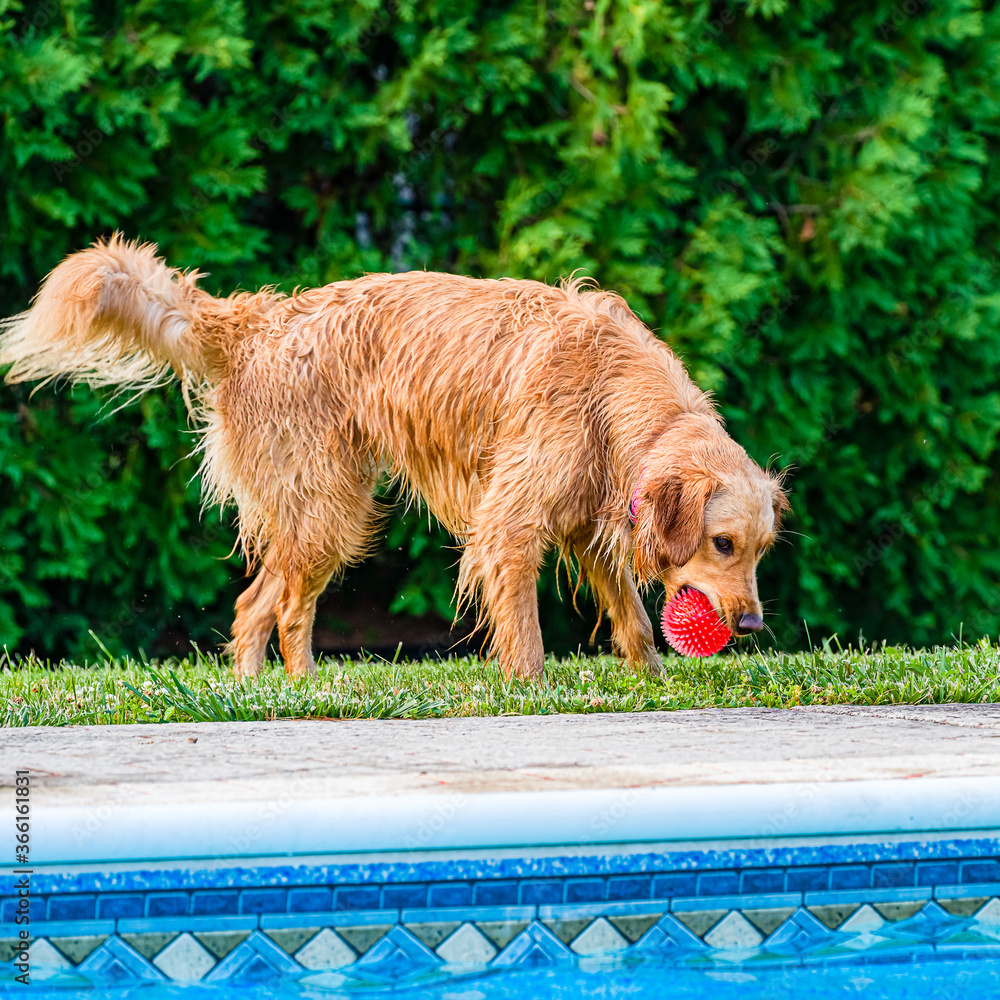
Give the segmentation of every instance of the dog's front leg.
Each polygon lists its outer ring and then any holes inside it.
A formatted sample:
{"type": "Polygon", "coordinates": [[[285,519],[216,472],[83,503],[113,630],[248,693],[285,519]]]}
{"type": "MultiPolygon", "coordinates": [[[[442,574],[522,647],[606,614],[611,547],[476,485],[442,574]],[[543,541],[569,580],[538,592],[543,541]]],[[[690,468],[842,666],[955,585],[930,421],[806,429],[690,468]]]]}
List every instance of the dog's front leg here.
{"type": "Polygon", "coordinates": [[[468,592],[477,591],[482,601],[481,616],[488,623],[492,658],[496,658],[505,675],[529,679],[542,677],[544,655],[537,603],[537,578],[544,548],[541,538],[534,529],[505,526],[500,530],[490,531],[487,538],[480,534],[467,544],[462,560],[461,587],[468,592]]]}
{"type": "Polygon", "coordinates": [[[630,570],[613,565],[611,560],[586,549],[577,549],[577,558],[594,592],[600,607],[607,610],[611,618],[613,643],[620,655],[636,670],[647,670],[658,674],[663,663],[656,650],[652,628],[630,570]]]}

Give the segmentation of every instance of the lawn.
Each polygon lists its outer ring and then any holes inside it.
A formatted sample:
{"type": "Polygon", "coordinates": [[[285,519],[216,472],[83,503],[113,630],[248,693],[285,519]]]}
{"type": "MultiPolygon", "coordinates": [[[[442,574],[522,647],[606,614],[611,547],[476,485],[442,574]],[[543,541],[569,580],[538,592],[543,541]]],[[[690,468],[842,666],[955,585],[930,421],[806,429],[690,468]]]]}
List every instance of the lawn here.
{"type": "Polygon", "coordinates": [[[951,702],[990,702],[1000,700],[1000,648],[983,641],[977,644],[919,650],[885,647],[859,650],[830,648],[795,654],[742,651],[697,660],[667,656],[661,676],[635,675],[613,658],[577,656],[547,662],[545,681],[536,684],[504,679],[496,667],[473,658],[392,662],[375,658],[321,660],[317,677],[291,683],[277,664],[272,664],[253,682],[237,683],[223,660],[202,653],[167,661],[109,660],[81,666],[44,663],[32,658],[0,657],[0,724],[7,726],[261,720],[288,718],[405,718],[665,710],[718,707],[788,707],[812,704],[925,704],[951,702]]]}

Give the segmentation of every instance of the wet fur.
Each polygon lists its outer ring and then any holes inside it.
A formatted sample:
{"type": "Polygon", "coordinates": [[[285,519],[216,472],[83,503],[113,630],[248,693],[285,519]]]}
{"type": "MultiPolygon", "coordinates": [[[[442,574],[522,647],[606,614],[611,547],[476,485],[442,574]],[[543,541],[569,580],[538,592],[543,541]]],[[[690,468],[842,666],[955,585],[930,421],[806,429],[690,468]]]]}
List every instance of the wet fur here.
{"type": "Polygon", "coordinates": [[[734,628],[742,611],[760,612],[754,573],[759,553],[771,543],[786,502],[780,485],[727,436],[709,399],[691,382],[678,358],[641,323],[620,297],[572,282],[558,288],[527,280],[481,280],[436,273],[375,274],[285,296],[266,290],[219,299],[198,288],[197,277],[164,266],[151,247],[114,237],[68,258],[50,274],[29,311],[4,322],[0,354],[10,382],[57,377],[142,389],[176,374],[203,426],[204,482],[209,500],[238,506],[240,540],[257,577],[238,600],[231,647],[238,676],[258,673],[275,623],[289,674],[313,671],[311,636],[316,600],[334,575],[367,555],[380,521],[372,493],[384,471],[400,478],[462,543],[458,589],[462,601],[476,600],[496,657],[508,675],[538,676],[544,663],[535,586],[542,557],[552,546],[574,559],[612,621],[615,646],[632,665],[656,667],[653,633],[635,584],[663,580],[670,594],[686,583],[705,591],[734,628]],[[739,549],[730,566],[719,560],[710,540],[720,525],[736,537],[739,549]],[[642,473],[636,527],[629,522],[626,506],[642,473]]]}

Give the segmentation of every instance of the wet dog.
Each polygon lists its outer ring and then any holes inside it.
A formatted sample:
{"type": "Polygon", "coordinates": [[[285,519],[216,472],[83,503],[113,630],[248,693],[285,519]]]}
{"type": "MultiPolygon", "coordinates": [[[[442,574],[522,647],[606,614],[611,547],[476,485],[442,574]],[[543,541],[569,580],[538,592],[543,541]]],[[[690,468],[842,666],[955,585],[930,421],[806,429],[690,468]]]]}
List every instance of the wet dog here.
{"type": "Polygon", "coordinates": [[[573,282],[557,287],[527,280],[482,280],[437,273],[375,274],[285,296],[269,290],[217,298],[198,288],[198,275],[171,269],[156,257],[155,248],[114,237],[68,257],[49,275],[29,311],[4,322],[0,354],[9,382],[65,376],[94,384],[143,389],[175,374],[203,426],[204,484],[210,500],[237,504],[241,543],[257,576],[237,602],[231,647],[237,676],[257,674],[276,623],[287,672],[297,676],[315,669],[310,643],[316,601],[332,577],[367,554],[380,519],[372,493],[383,472],[399,477],[461,543],[459,599],[476,601],[496,658],[508,676],[537,677],[544,666],[535,586],[544,554],[554,547],[575,564],[612,622],[615,647],[635,667],[657,667],[653,632],[636,587],[662,581],[669,597],[686,584],[703,591],[736,635],[763,627],[754,571],[774,539],[787,502],[778,477],[763,470],[727,435],[711,402],[691,381],[677,356],[644,326],[620,297],[573,282]]]}

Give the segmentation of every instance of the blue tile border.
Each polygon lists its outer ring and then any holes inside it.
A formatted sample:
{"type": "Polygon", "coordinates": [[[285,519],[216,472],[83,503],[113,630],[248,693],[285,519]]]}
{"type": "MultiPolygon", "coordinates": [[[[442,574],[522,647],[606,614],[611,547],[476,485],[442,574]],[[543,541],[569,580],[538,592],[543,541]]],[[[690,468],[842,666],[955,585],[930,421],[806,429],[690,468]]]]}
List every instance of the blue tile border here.
{"type": "MultiPolygon", "coordinates": [[[[552,880],[572,877],[703,874],[783,868],[822,870],[833,866],[904,862],[923,862],[951,860],[967,863],[960,881],[983,882],[979,870],[969,865],[987,863],[1000,879],[1000,837],[968,838],[964,837],[922,840],[874,841],[858,843],[806,843],[780,846],[679,850],[667,844],[661,850],[606,853],[596,847],[591,854],[579,848],[570,852],[501,857],[490,851],[442,859],[424,856],[408,860],[384,860],[346,861],[337,857],[280,864],[269,858],[251,866],[244,862],[218,865],[166,863],[159,867],[95,865],[85,870],[38,866],[31,880],[34,893],[45,895],[123,891],[146,891],[285,888],[291,890],[335,886],[339,888],[422,883],[473,882],[473,903],[479,883],[529,879],[552,880]]],[[[11,895],[16,876],[0,873],[0,895],[11,895]]]]}
{"type": "Polygon", "coordinates": [[[906,902],[929,901],[933,896],[933,890],[930,886],[921,888],[869,889],[804,893],[804,906],[895,902],[906,902]]]}
{"type": "MultiPolygon", "coordinates": [[[[79,921],[32,921],[27,927],[30,931],[32,937],[63,937],[115,934],[116,920],[81,920],[79,921]]],[[[0,924],[0,939],[8,939],[17,938],[24,927],[13,923],[0,924]]]]}
{"type": "Polygon", "coordinates": [[[985,883],[983,884],[953,885],[946,885],[934,886],[934,899],[941,898],[945,899],[954,898],[971,898],[1000,896],[1000,883],[985,883]]]}
{"type": "Polygon", "coordinates": [[[637,916],[651,914],[664,914],[670,910],[670,899],[633,901],[625,903],[592,903],[552,905],[538,907],[538,920],[562,920],[591,919],[601,916],[609,917],[618,916],[637,916]]]}
{"type": "Polygon", "coordinates": [[[259,919],[256,915],[238,916],[188,915],[184,916],[155,918],[122,918],[117,921],[117,929],[119,933],[151,933],[197,931],[229,931],[250,930],[258,928],[259,919]]]}
{"type": "Polygon", "coordinates": [[[262,930],[292,929],[300,927],[323,926],[353,926],[380,925],[399,922],[399,910],[378,910],[362,911],[335,911],[308,913],[299,913],[280,915],[272,914],[260,916],[259,925],[262,930]]]}
{"type": "Polygon", "coordinates": [[[771,894],[762,894],[727,896],[691,897],[679,897],[671,900],[671,911],[683,912],[718,909],[734,909],[775,908],[796,907],[803,904],[803,893],[787,893],[771,894]]]}
{"type": "Polygon", "coordinates": [[[461,921],[465,922],[486,921],[507,921],[514,922],[534,919],[536,915],[536,906],[480,906],[478,907],[467,907],[402,910],[400,917],[402,924],[425,922],[444,922],[461,921]]]}
{"type": "MultiPolygon", "coordinates": [[[[524,907],[603,906],[668,898],[693,909],[743,908],[743,899],[770,899],[773,906],[797,905],[804,897],[808,906],[889,899],[907,901],[988,894],[999,882],[939,882],[940,875],[970,875],[993,872],[993,858],[892,862],[816,865],[816,849],[808,845],[796,848],[806,864],[730,870],[646,872],[601,874],[607,859],[601,857],[545,858],[554,867],[570,868],[588,863],[595,870],[583,879],[576,872],[539,878],[532,874],[519,878],[406,882],[275,887],[275,870],[267,866],[256,873],[259,885],[208,889],[190,885],[198,873],[168,872],[175,886],[141,891],[148,874],[147,870],[115,872],[116,891],[79,893],[79,907],[63,883],[60,893],[47,897],[39,891],[37,875],[32,877],[32,924],[52,923],[45,915],[75,912],[88,915],[78,920],[58,922],[79,925],[97,913],[101,919],[153,923],[163,927],[245,926],[265,917],[293,918],[283,926],[306,926],[317,914],[340,913],[350,922],[360,913],[443,909],[431,904],[440,899],[451,909],[463,906],[520,906],[524,907]],[[722,893],[718,890],[755,884],[785,891],[722,893]],[[578,889],[583,884],[588,888],[582,899],[578,889]],[[921,881],[923,871],[935,876],[921,881]]],[[[18,898],[4,897],[1,911],[7,921],[12,920],[18,898]]],[[[645,854],[615,859],[641,868],[652,856],[645,854]]],[[[685,865],[690,857],[663,854],[658,861],[685,865]]],[[[519,866],[528,873],[537,859],[523,858],[519,866]]],[[[426,877],[426,865],[412,865],[409,870],[426,877]]],[[[91,873],[93,880],[105,877],[100,873],[91,873]]],[[[71,876],[82,882],[82,872],[71,876]]]]}

